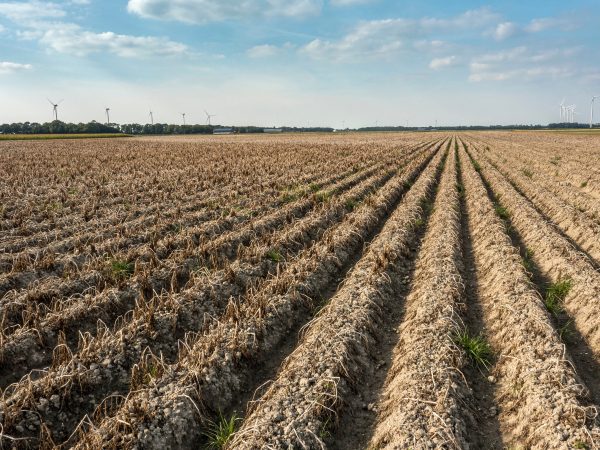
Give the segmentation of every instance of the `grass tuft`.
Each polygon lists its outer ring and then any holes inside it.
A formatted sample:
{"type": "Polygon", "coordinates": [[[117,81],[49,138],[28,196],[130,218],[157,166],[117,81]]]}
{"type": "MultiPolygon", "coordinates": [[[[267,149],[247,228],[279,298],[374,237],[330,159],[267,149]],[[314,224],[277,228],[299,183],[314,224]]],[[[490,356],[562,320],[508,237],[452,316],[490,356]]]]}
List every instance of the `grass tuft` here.
{"type": "Polygon", "coordinates": [[[588,183],[588,181],[585,181],[581,183],[580,187],[583,188],[587,187],[588,183]]]}
{"type": "Polygon", "coordinates": [[[496,204],[494,209],[496,213],[501,219],[506,221],[510,219],[510,214],[507,209],[503,206],[499,204],[496,204]]]}
{"type": "Polygon", "coordinates": [[[525,248],[524,254],[522,258],[522,264],[526,271],[531,274],[534,270],[535,266],[533,260],[533,251],[528,248],[525,248]]]}
{"type": "Polygon", "coordinates": [[[133,275],[134,271],[134,263],[125,261],[115,260],[110,261],[110,269],[112,277],[117,281],[121,281],[126,279],[133,275]]]}
{"type": "Polygon", "coordinates": [[[283,257],[279,251],[275,249],[270,249],[272,250],[267,251],[266,255],[268,259],[269,259],[274,262],[281,262],[283,259],[283,257]]]}
{"type": "Polygon", "coordinates": [[[568,294],[572,286],[572,283],[570,279],[565,279],[552,284],[547,288],[544,300],[544,303],[548,311],[555,316],[558,316],[563,310],[563,304],[564,300],[568,294]]]}
{"type": "Polygon", "coordinates": [[[210,421],[208,428],[204,434],[207,439],[205,449],[210,450],[219,450],[224,449],[231,440],[237,428],[237,423],[241,420],[235,413],[229,418],[225,417],[222,413],[219,413],[219,418],[217,422],[210,421]]]}
{"type": "Polygon", "coordinates": [[[358,204],[359,203],[355,200],[351,199],[347,199],[344,204],[345,208],[349,211],[353,211],[355,209],[358,204]]]}
{"type": "Polygon", "coordinates": [[[521,171],[526,177],[531,178],[533,177],[533,172],[531,170],[527,169],[522,169],[522,171],[521,171]]]}
{"type": "Polygon", "coordinates": [[[460,183],[456,183],[456,189],[457,191],[459,196],[464,196],[464,191],[465,193],[464,186],[460,183]]]}
{"type": "Polygon", "coordinates": [[[569,320],[561,326],[560,327],[558,331],[559,333],[560,340],[566,343],[570,343],[574,342],[575,338],[575,332],[572,321],[569,320]]]}
{"type": "Polygon", "coordinates": [[[492,357],[492,351],[489,345],[486,341],[483,336],[479,335],[473,336],[466,329],[458,332],[455,338],[455,343],[465,351],[467,355],[476,366],[482,367],[487,369],[490,366],[492,357]]]}
{"type": "Polygon", "coordinates": [[[315,198],[317,202],[323,203],[327,202],[331,199],[333,194],[331,192],[327,191],[320,191],[315,194],[315,198]]]}

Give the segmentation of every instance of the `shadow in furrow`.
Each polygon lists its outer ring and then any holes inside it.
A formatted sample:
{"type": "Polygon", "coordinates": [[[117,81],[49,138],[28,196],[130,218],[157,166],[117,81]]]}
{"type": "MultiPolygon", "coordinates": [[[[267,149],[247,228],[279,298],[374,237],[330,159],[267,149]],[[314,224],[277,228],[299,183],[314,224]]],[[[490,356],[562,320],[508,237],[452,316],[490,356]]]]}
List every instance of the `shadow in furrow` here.
{"type": "Polygon", "coordinates": [[[416,263],[426,231],[426,226],[431,216],[435,197],[436,197],[444,164],[436,172],[435,184],[423,206],[424,215],[422,223],[414,229],[414,238],[410,241],[409,256],[398,260],[394,267],[394,275],[391,279],[396,296],[389,303],[384,304],[380,314],[381,320],[375,331],[376,343],[370,351],[371,360],[366,372],[362,374],[360,380],[354,380],[353,388],[355,395],[347,398],[342,413],[337,419],[338,423],[333,433],[322,437],[330,449],[338,450],[359,449],[367,448],[369,441],[374,433],[378,418],[378,406],[381,402],[386,380],[393,361],[394,350],[399,340],[398,328],[402,321],[405,311],[405,300],[409,293],[413,280],[416,263]]]}
{"type": "MultiPolygon", "coordinates": [[[[600,379],[598,375],[600,371],[600,365],[594,356],[593,352],[573,323],[573,319],[562,309],[558,314],[550,314],[553,323],[556,331],[559,335],[567,350],[567,357],[573,366],[582,383],[589,391],[589,398],[580,399],[585,406],[591,404],[600,408],[600,379]]],[[[506,225],[506,229],[513,245],[518,249],[534,287],[540,295],[543,299],[547,290],[553,283],[551,279],[546,275],[534,261],[534,256],[525,244],[519,232],[513,227],[509,216],[503,219],[506,225]]],[[[481,178],[486,189],[489,197],[496,206],[500,203],[482,173],[481,178]]],[[[562,231],[555,227],[560,233],[567,240],[576,248],[581,251],[562,231]]],[[[529,203],[538,211],[547,222],[553,223],[531,202],[529,203]]],[[[511,183],[520,194],[526,197],[511,183]]],[[[584,251],[582,253],[589,257],[584,251]]]]}
{"type": "MultiPolygon", "coordinates": [[[[498,411],[495,400],[495,385],[489,381],[487,373],[470,365],[464,368],[464,374],[472,391],[473,407],[473,416],[475,423],[469,424],[472,428],[469,433],[470,443],[474,448],[497,450],[505,448],[503,444],[499,421],[497,415],[498,411]]],[[[462,272],[462,276],[465,287],[465,296],[466,306],[463,318],[466,327],[472,335],[486,335],[485,326],[481,304],[478,298],[478,283],[472,247],[472,243],[468,225],[470,220],[467,209],[463,188],[461,165],[462,161],[458,159],[457,167],[459,172],[458,179],[460,184],[461,230],[462,264],[459,268],[462,272]]]]}

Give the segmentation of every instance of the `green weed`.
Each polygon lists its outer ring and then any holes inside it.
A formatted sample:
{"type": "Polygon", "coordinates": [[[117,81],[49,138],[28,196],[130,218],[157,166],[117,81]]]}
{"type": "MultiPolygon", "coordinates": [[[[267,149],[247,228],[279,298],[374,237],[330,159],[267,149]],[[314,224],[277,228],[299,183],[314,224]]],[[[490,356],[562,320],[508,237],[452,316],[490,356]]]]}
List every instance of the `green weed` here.
{"type": "Polygon", "coordinates": [[[359,203],[355,200],[351,199],[347,199],[344,205],[347,210],[350,211],[354,210],[354,209],[358,204],[359,203]]]}
{"type": "Polygon", "coordinates": [[[550,163],[554,165],[558,165],[558,164],[561,159],[561,157],[557,156],[555,157],[554,157],[550,159],[550,163]]]}
{"type": "Polygon", "coordinates": [[[267,258],[274,262],[279,262],[283,261],[283,257],[279,251],[275,249],[270,249],[266,254],[267,258]]]}
{"type": "Polygon", "coordinates": [[[557,317],[563,310],[563,304],[564,300],[568,294],[572,286],[572,280],[566,279],[552,284],[547,288],[544,300],[544,304],[549,312],[557,317]]]}
{"type": "Polygon", "coordinates": [[[531,178],[533,177],[533,172],[531,170],[527,169],[522,169],[521,171],[526,177],[531,178]]]}
{"type": "Polygon", "coordinates": [[[501,219],[506,221],[510,219],[510,214],[507,209],[503,206],[499,204],[496,204],[494,208],[496,213],[501,219]]]}
{"type": "Polygon", "coordinates": [[[476,366],[482,367],[487,369],[490,366],[492,357],[492,351],[489,345],[481,335],[473,336],[467,330],[463,330],[458,332],[455,338],[455,343],[465,351],[467,355],[476,366]]]}
{"type": "Polygon", "coordinates": [[[209,426],[204,435],[207,439],[207,442],[205,448],[208,450],[219,450],[224,449],[231,440],[237,428],[237,423],[242,420],[235,413],[229,418],[226,417],[219,413],[219,417],[217,422],[210,422],[209,426]]]}
{"type": "Polygon", "coordinates": [[[456,189],[460,197],[461,195],[461,198],[464,194],[464,186],[460,183],[456,183],[456,189]]]}
{"type": "Polygon", "coordinates": [[[324,203],[330,200],[333,194],[332,192],[326,191],[316,192],[315,197],[316,201],[321,202],[319,203],[324,203]]]}
{"type": "Polygon", "coordinates": [[[571,342],[574,340],[575,334],[573,327],[572,321],[569,320],[561,326],[560,325],[559,331],[558,329],[560,339],[564,342],[569,343],[567,342],[571,342]]]}
{"type": "Polygon", "coordinates": [[[522,262],[523,266],[528,273],[532,273],[535,267],[533,260],[533,251],[527,248],[526,248],[524,252],[524,254],[522,258],[522,262]]]}
{"type": "Polygon", "coordinates": [[[110,270],[112,278],[118,281],[121,281],[130,277],[134,272],[134,263],[130,262],[123,261],[117,260],[112,260],[110,263],[110,270]]]}

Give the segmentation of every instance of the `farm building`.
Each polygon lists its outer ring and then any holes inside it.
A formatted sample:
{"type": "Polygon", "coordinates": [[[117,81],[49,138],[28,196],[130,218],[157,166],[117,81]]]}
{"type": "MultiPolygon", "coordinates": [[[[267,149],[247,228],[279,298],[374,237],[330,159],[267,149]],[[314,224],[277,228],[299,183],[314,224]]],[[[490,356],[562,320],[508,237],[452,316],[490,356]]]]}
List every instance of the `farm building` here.
{"type": "Polygon", "coordinates": [[[233,134],[234,132],[232,128],[217,128],[213,130],[213,134],[218,135],[224,135],[233,134]]]}

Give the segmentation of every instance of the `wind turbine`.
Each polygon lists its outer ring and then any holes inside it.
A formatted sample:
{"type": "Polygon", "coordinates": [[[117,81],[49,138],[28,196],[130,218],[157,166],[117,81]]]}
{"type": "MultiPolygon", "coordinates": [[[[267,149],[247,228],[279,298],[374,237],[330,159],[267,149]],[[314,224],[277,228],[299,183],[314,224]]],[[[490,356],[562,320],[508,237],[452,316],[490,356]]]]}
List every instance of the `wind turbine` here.
{"type": "Polygon", "coordinates": [[[48,99],[47,99],[52,106],[53,108],[53,114],[54,120],[58,120],[57,109],[59,105],[64,101],[62,100],[61,99],[58,103],[54,103],[52,100],[48,99]]]}
{"type": "Polygon", "coordinates": [[[593,128],[593,122],[594,106],[594,102],[596,98],[600,98],[600,96],[593,96],[591,102],[590,121],[590,128],[593,128]]]}
{"type": "Polygon", "coordinates": [[[183,123],[184,127],[186,124],[185,119],[186,113],[182,113],[183,123]]]}
{"type": "Polygon", "coordinates": [[[565,119],[568,123],[572,123],[574,119],[576,105],[570,105],[564,107],[565,111],[565,119]]]}
{"type": "Polygon", "coordinates": [[[211,124],[211,118],[217,116],[213,114],[212,115],[210,114],[205,110],[203,111],[205,112],[207,119],[206,124],[210,126],[211,124]]]}
{"type": "Polygon", "coordinates": [[[107,125],[110,125],[110,117],[109,113],[110,109],[111,108],[107,107],[105,109],[107,120],[107,125]]]}
{"type": "Polygon", "coordinates": [[[565,120],[565,107],[564,102],[565,104],[565,98],[563,98],[563,99],[559,106],[560,106],[560,121],[562,124],[565,120]]]}
{"type": "Polygon", "coordinates": [[[151,122],[152,126],[154,123],[153,113],[152,110],[150,110],[149,115],[151,122]]]}

